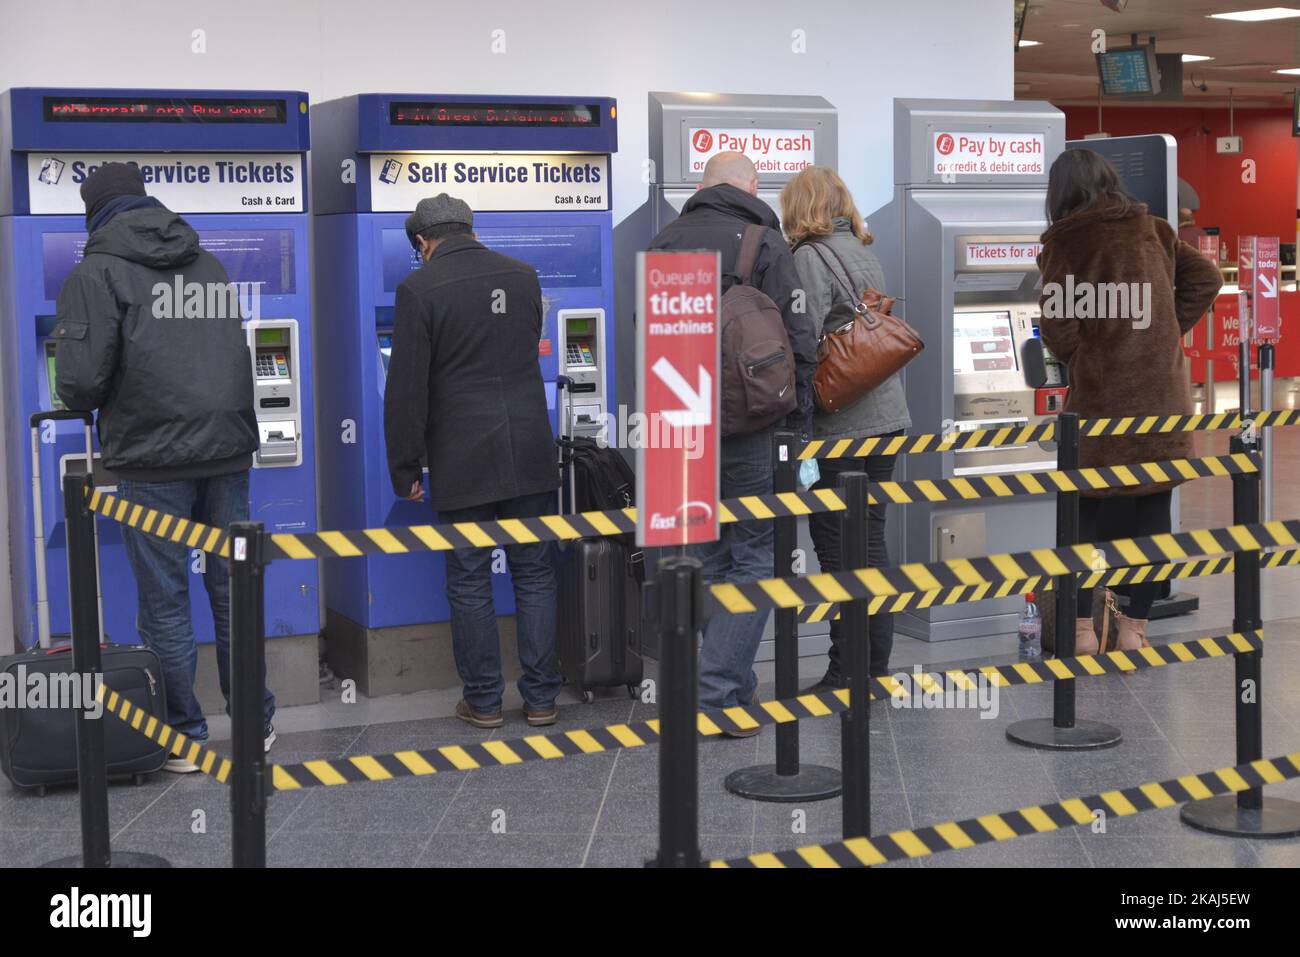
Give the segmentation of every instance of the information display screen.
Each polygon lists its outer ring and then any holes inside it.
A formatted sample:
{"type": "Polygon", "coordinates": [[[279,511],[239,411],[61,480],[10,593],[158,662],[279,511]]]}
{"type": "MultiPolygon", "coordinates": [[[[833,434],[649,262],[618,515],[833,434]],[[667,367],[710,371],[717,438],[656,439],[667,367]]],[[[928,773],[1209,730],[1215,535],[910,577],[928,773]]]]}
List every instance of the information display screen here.
{"type": "Polygon", "coordinates": [[[1131,47],[1097,54],[1097,63],[1104,94],[1110,96],[1137,95],[1152,95],[1160,92],[1159,75],[1155,68],[1154,52],[1149,47],[1131,47]]]}
{"type": "Polygon", "coordinates": [[[531,103],[519,104],[486,102],[472,103],[454,103],[434,101],[392,101],[389,108],[390,124],[398,126],[477,127],[598,127],[602,124],[600,104],[561,104],[531,103]]]}
{"type": "Polygon", "coordinates": [[[953,319],[954,374],[967,374],[1018,370],[1012,331],[1011,315],[1009,311],[991,311],[987,312],[956,312],[953,319]]]}
{"type": "MultiPolygon", "coordinates": [[[[266,229],[262,230],[202,230],[199,234],[200,246],[218,259],[226,269],[230,281],[238,283],[259,283],[260,295],[292,295],[295,291],[295,264],[293,231],[286,229],[266,229]]],[[[83,259],[87,236],[84,232],[52,232],[42,234],[42,252],[45,298],[56,301],[61,286],[74,267],[83,259]]]]}
{"type": "Polygon", "coordinates": [[[135,97],[107,96],[47,96],[43,98],[44,120],[58,122],[233,123],[240,124],[284,124],[287,119],[287,105],[285,99],[135,97]]]}
{"type": "MultiPolygon", "coordinates": [[[[601,251],[599,226],[580,226],[480,227],[475,230],[479,242],[493,250],[528,263],[537,271],[542,288],[590,288],[601,286],[601,251]]],[[[406,276],[423,265],[420,255],[413,250],[403,229],[383,229],[381,237],[384,291],[392,293],[406,276]]]]}

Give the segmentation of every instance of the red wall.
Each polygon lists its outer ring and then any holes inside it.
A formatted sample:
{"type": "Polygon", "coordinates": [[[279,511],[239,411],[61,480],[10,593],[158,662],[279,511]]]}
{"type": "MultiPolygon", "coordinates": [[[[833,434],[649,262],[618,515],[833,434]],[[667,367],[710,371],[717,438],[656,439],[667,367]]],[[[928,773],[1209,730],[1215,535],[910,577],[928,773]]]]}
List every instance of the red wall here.
{"type": "MultiPolygon", "coordinates": [[[[1102,128],[1113,136],[1169,132],[1177,139],[1179,176],[1194,186],[1202,203],[1195,219],[1200,226],[1219,226],[1231,260],[1235,260],[1238,234],[1278,235],[1283,243],[1296,241],[1297,139],[1291,136],[1291,114],[1289,110],[1241,109],[1234,111],[1234,133],[1244,138],[1244,149],[1240,155],[1220,155],[1215,152],[1215,137],[1229,135],[1227,109],[1103,107],[1102,128]],[[1255,160],[1256,183],[1242,183],[1242,160],[1255,160]]],[[[1066,116],[1067,139],[1079,139],[1097,129],[1096,107],[1061,107],[1066,116]]]]}

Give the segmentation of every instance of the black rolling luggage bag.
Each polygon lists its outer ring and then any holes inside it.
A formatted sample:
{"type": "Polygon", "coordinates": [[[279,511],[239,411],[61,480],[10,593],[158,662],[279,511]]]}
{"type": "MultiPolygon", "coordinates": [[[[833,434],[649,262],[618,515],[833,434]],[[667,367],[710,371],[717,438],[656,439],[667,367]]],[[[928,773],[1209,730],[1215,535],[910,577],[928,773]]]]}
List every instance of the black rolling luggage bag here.
{"type": "Polygon", "coordinates": [[[625,685],[633,698],[638,694],[643,675],[641,643],[641,585],[644,580],[644,554],[616,538],[582,539],[570,545],[563,558],[559,587],[558,644],[559,666],[566,681],[574,686],[586,701],[592,700],[592,688],[625,685]]]}
{"type": "MultiPolygon", "coordinates": [[[[557,652],[561,673],[586,701],[592,701],[594,688],[623,685],[634,698],[638,694],[643,676],[641,636],[641,589],[644,582],[644,552],[635,546],[631,536],[580,539],[562,550],[558,587],[557,652]]],[[[571,437],[568,406],[563,400],[569,381],[561,376],[560,442],[562,474],[561,512],[623,508],[634,503],[634,478],[616,450],[597,447],[591,439],[571,437]]]]}
{"type": "MultiPolygon", "coordinates": [[[[74,708],[14,707],[0,707],[0,769],[16,787],[41,789],[77,783],[75,713],[74,708]]],[[[150,715],[165,721],[164,687],[159,658],[146,647],[106,645],[101,648],[104,683],[150,715]]],[[[166,750],[105,711],[98,720],[104,721],[105,755],[109,778],[133,777],[138,783],[144,776],[161,770],[167,759],[166,750]]],[[[70,647],[38,649],[0,659],[4,680],[20,695],[39,685],[51,690],[60,683],[56,676],[73,672],[70,647]]],[[[67,679],[68,688],[76,679],[75,674],[67,679]]],[[[81,695],[95,692],[82,686],[81,695]]]]}
{"type": "MultiPolygon", "coordinates": [[[[56,678],[72,674],[71,646],[51,647],[44,526],[39,497],[35,501],[35,559],[37,563],[37,626],[39,647],[0,660],[0,770],[16,787],[37,789],[77,783],[75,709],[49,707],[55,687],[70,689],[75,678],[56,678]],[[40,687],[47,691],[42,707],[25,707],[37,703],[34,692],[40,687]],[[14,700],[4,700],[6,685],[14,700]],[[25,706],[18,708],[19,697],[25,706]]],[[[105,684],[160,721],[165,720],[164,684],[158,655],[146,648],[104,643],[101,627],[101,662],[105,684]]],[[[105,756],[109,776],[141,778],[162,769],[167,759],[167,751],[106,712],[99,719],[105,723],[105,756]]],[[[83,467],[93,475],[92,416],[88,413],[59,410],[31,415],[34,481],[40,483],[39,427],[44,420],[80,419],[86,428],[86,459],[83,467]]],[[[83,687],[74,702],[89,704],[96,689],[83,687]]]]}

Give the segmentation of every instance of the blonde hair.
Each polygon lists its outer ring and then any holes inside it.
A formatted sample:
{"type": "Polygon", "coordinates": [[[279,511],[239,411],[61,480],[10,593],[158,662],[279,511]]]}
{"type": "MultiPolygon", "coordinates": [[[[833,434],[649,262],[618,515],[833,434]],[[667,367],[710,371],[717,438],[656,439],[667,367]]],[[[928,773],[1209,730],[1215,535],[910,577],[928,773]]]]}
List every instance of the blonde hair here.
{"type": "Polygon", "coordinates": [[[834,229],[832,220],[837,217],[849,218],[852,233],[865,245],[873,243],[873,237],[866,229],[849,190],[839,175],[829,167],[809,166],[802,170],[786,183],[780,194],[783,229],[790,242],[796,244],[809,238],[830,235],[834,229]]]}

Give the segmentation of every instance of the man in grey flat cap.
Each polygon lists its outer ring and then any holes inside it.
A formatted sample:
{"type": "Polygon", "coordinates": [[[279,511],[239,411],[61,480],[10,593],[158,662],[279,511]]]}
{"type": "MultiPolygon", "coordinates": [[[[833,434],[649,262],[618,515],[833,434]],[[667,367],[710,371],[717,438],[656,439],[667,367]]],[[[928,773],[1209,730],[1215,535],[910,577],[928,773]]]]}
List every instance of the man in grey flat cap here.
{"type": "MultiPolygon", "coordinates": [[[[472,233],[473,214],[467,203],[444,194],[422,200],[405,224],[409,239],[425,263],[397,287],[392,351],[383,406],[390,477],[397,496],[415,501],[424,500],[421,459],[427,455],[430,503],[441,522],[488,521],[553,513],[560,475],[537,355],[544,324],[540,285],[533,267],[483,247],[472,233]]],[[[491,548],[445,551],[446,579],[455,661],[465,690],[456,717],[484,730],[501,726],[504,683],[491,580],[491,548]]],[[[556,720],[555,700],[562,682],[555,661],[556,585],[549,543],[505,545],[516,601],[517,643],[522,672],[518,685],[529,725],[550,725],[556,720]]]]}

